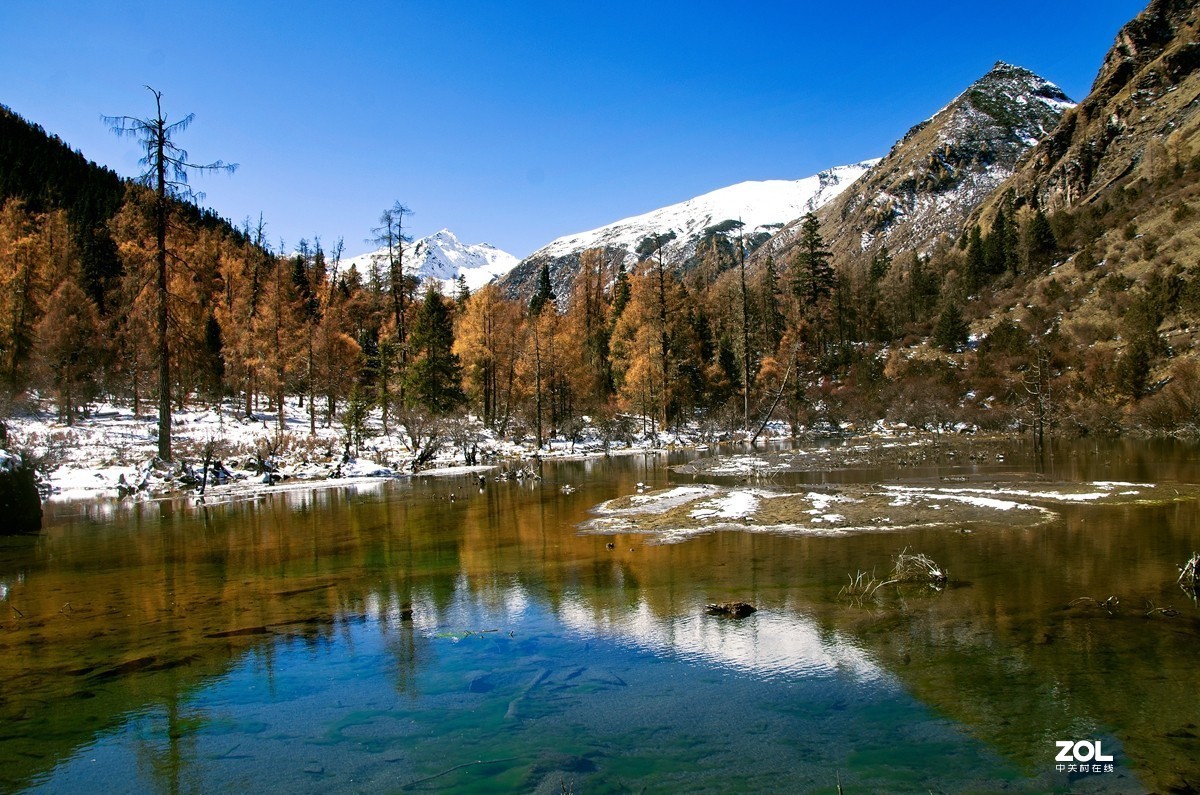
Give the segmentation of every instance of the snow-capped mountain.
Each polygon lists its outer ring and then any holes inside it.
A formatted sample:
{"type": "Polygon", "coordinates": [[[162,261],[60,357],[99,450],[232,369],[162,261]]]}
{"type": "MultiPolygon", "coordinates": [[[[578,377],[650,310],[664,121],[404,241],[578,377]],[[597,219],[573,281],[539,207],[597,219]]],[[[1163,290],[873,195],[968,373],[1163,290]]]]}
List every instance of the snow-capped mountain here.
{"type": "MultiPolygon", "coordinates": [[[[444,293],[453,295],[459,275],[464,277],[469,288],[474,291],[496,278],[501,277],[516,267],[519,261],[516,257],[487,243],[464,244],[450,230],[444,229],[434,234],[405,244],[403,254],[403,265],[406,273],[423,280],[427,278],[438,280],[444,293]]],[[[375,261],[386,268],[387,248],[382,248],[376,251],[354,257],[344,262],[344,267],[356,266],[360,273],[367,273],[375,261]]]]}
{"type": "MultiPolygon", "coordinates": [[[[682,265],[695,254],[697,244],[711,229],[728,221],[741,221],[740,234],[763,238],[786,223],[817,209],[836,197],[877,161],[869,161],[833,168],[800,180],[747,181],[713,191],[683,202],[617,221],[595,229],[560,237],[529,256],[502,281],[511,294],[522,294],[533,286],[543,263],[549,263],[552,283],[558,296],[565,297],[579,268],[580,254],[589,249],[604,249],[606,260],[623,257],[627,267],[632,267],[638,257],[636,250],[645,238],[652,235],[675,236],[664,247],[664,259],[674,266],[682,265]]],[[[737,235],[737,231],[726,229],[724,235],[737,235]]]]}
{"type": "MultiPolygon", "coordinates": [[[[835,262],[843,266],[886,245],[893,254],[912,250],[927,251],[940,235],[958,235],[967,216],[1016,170],[1019,158],[1056,128],[1064,113],[1075,104],[1054,84],[1028,70],[999,61],[993,68],[930,118],[912,127],[861,180],[818,213],[827,246],[835,255],[835,262]]],[[[787,260],[799,232],[799,224],[792,221],[756,253],[787,260]]]]}

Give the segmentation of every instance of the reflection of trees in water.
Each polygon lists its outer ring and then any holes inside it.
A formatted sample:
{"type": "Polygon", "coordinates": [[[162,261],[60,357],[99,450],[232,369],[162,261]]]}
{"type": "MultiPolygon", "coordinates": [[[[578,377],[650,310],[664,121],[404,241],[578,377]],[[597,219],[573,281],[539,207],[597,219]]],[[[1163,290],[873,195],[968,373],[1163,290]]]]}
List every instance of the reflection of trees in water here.
{"type": "MultiPolygon", "coordinates": [[[[420,671],[436,663],[431,627],[448,625],[464,603],[515,618],[522,599],[561,615],[581,607],[600,633],[634,611],[659,628],[712,602],[746,599],[772,613],[815,618],[833,645],[850,634],[921,699],[960,720],[1015,759],[1041,764],[1038,731],[1055,732],[1077,719],[1119,731],[1131,755],[1172,771],[1191,740],[1161,736],[1179,728],[1197,679],[1181,662],[1197,634],[1192,613],[1158,622],[1062,612],[1071,599],[1119,590],[1125,604],[1186,605],[1158,587],[1174,588],[1177,565],[1193,552],[1199,517],[1194,501],[1164,505],[1065,508],[1061,520],[1033,531],[995,526],[964,537],[943,529],[832,538],[722,532],[663,547],[646,545],[640,536],[580,536],[575,528],[602,499],[633,492],[636,481],[662,482],[659,459],[548,466],[542,482],[489,482],[481,493],[474,477],[397,484],[376,492],[342,488],[274,495],[230,504],[140,503],[119,506],[114,519],[58,518],[36,542],[0,561],[8,599],[25,617],[0,616],[0,681],[17,683],[0,703],[0,725],[19,725],[30,740],[0,744],[0,782],[14,790],[100,733],[145,710],[137,753],[159,789],[193,789],[195,735],[208,718],[187,708],[189,694],[255,655],[273,695],[278,644],[300,642],[315,653],[352,642],[354,621],[377,622],[393,661],[395,691],[417,698],[420,671]],[[887,563],[906,544],[930,555],[969,585],[877,615],[849,609],[835,598],[847,572],[887,563]],[[1163,723],[1157,730],[1138,714],[1143,705],[1163,723]],[[41,762],[15,760],[21,750],[37,751],[41,762]],[[573,495],[560,492],[563,482],[579,487],[573,495]]],[[[1084,449],[1073,459],[1051,445],[1049,467],[1094,479],[1148,480],[1155,472],[1181,473],[1184,464],[1160,450],[1084,449]],[[1098,464],[1103,456],[1125,462],[1114,470],[1098,464]]]]}
{"type": "Polygon", "coordinates": [[[198,792],[203,790],[197,765],[197,735],[207,722],[207,715],[201,709],[187,709],[183,706],[179,688],[170,688],[161,709],[154,709],[137,719],[133,733],[135,754],[139,771],[145,780],[154,782],[154,790],[175,795],[182,792],[198,792]]]}

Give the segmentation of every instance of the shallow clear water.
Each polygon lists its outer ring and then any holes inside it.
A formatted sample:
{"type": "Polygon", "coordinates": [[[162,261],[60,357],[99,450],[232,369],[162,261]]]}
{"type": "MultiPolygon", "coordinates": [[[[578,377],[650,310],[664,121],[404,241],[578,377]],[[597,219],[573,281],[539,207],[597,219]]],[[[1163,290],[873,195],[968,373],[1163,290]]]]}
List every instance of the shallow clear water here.
{"type": "Polygon", "coordinates": [[[1036,465],[1014,449],[1001,461],[924,460],[905,471],[868,467],[774,478],[773,487],[803,484],[1032,476],[1051,483],[1108,480],[1178,483],[1183,496],[1110,505],[1054,505],[1052,520],[1036,526],[988,522],[965,534],[939,524],[837,537],[720,531],[659,545],[646,535],[580,533],[594,506],[636,489],[704,480],[671,472],[664,456],[547,464],[537,483],[491,482],[480,492],[474,478],[431,479],[277,494],[231,503],[70,504],[54,506],[41,537],[0,539],[0,787],[5,791],[203,791],[724,792],[835,791],[839,780],[846,792],[1143,791],[1200,787],[1199,610],[1174,584],[1175,568],[1200,546],[1200,509],[1190,490],[1200,479],[1194,448],[1124,444],[1062,447],[1036,465]],[[907,545],[946,565],[955,581],[942,593],[910,589],[860,607],[837,597],[848,572],[887,565],[907,545]],[[1056,770],[1054,740],[1100,740],[1115,769],[1087,775],[1056,770]],[[703,614],[706,602],[751,600],[760,611],[739,622],[703,614]],[[1114,615],[1075,599],[1121,597],[1114,615]]]}

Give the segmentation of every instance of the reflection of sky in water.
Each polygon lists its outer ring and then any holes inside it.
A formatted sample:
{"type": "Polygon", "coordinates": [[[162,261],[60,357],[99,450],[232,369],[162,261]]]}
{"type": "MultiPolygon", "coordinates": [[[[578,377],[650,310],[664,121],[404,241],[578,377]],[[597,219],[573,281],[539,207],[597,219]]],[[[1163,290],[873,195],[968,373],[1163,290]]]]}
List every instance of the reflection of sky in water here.
{"type": "Polygon", "coordinates": [[[363,615],[348,617],[314,635],[280,637],[247,649],[231,670],[171,704],[141,710],[55,768],[35,789],[54,791],[224,790],[253,788],[297,792],[428,790],[465,792],[558,791],[563,782],[577,791],[763,791],[829,789],[833,770],[861,791],[986,787],[986,781],[1024,780],[1008,763],[903,692],[862,651],[804,617],[760,613],[740,623],[703,616],[662,618],[642,602],[625,612],[595,617],[573,596],[552,611],[516,584],[473,594],[461,580],[451,601],[435,613],[432,593],[414,592],[412,621],[400,618],[405,606],[392,597],[370,596],[363,615]]]}
{"type": "Polygon", "coordinates": [[[761,611],[742,621],[706,615],[663,617],[658,615],[642,600],[632,611],[597,616],[587,604],[568,599],[559,612],[564,626],[586,635],[602,633],[654,653],[676,655],[709,666],[728,667],[763,677],[798,677],[846,674],[858,681],[873,681],[885,678],[886,674],[860,649],[836,632],[822,632],[813,620],[803,616],[761,611]]]}

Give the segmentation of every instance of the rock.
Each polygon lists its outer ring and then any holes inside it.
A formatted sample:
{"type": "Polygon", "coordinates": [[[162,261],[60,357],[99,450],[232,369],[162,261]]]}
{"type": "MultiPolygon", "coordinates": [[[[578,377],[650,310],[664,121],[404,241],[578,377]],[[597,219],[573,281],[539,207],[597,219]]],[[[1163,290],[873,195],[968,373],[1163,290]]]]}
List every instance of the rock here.
{"type": "Polygon", "coordinates": [[[709,604],[706,607],[706,614],[735,618],[743,618],[756,612],[756,608],[751,604],[744,602],[729,602],[725,603],[709,604]]]}
{"type": "Polygon", "coordinates": [[[0,524],[0,535],[40,532],[43,513],[34,468],[20,456],[0,450],[0,517],[4,517],[0,524]]]}

